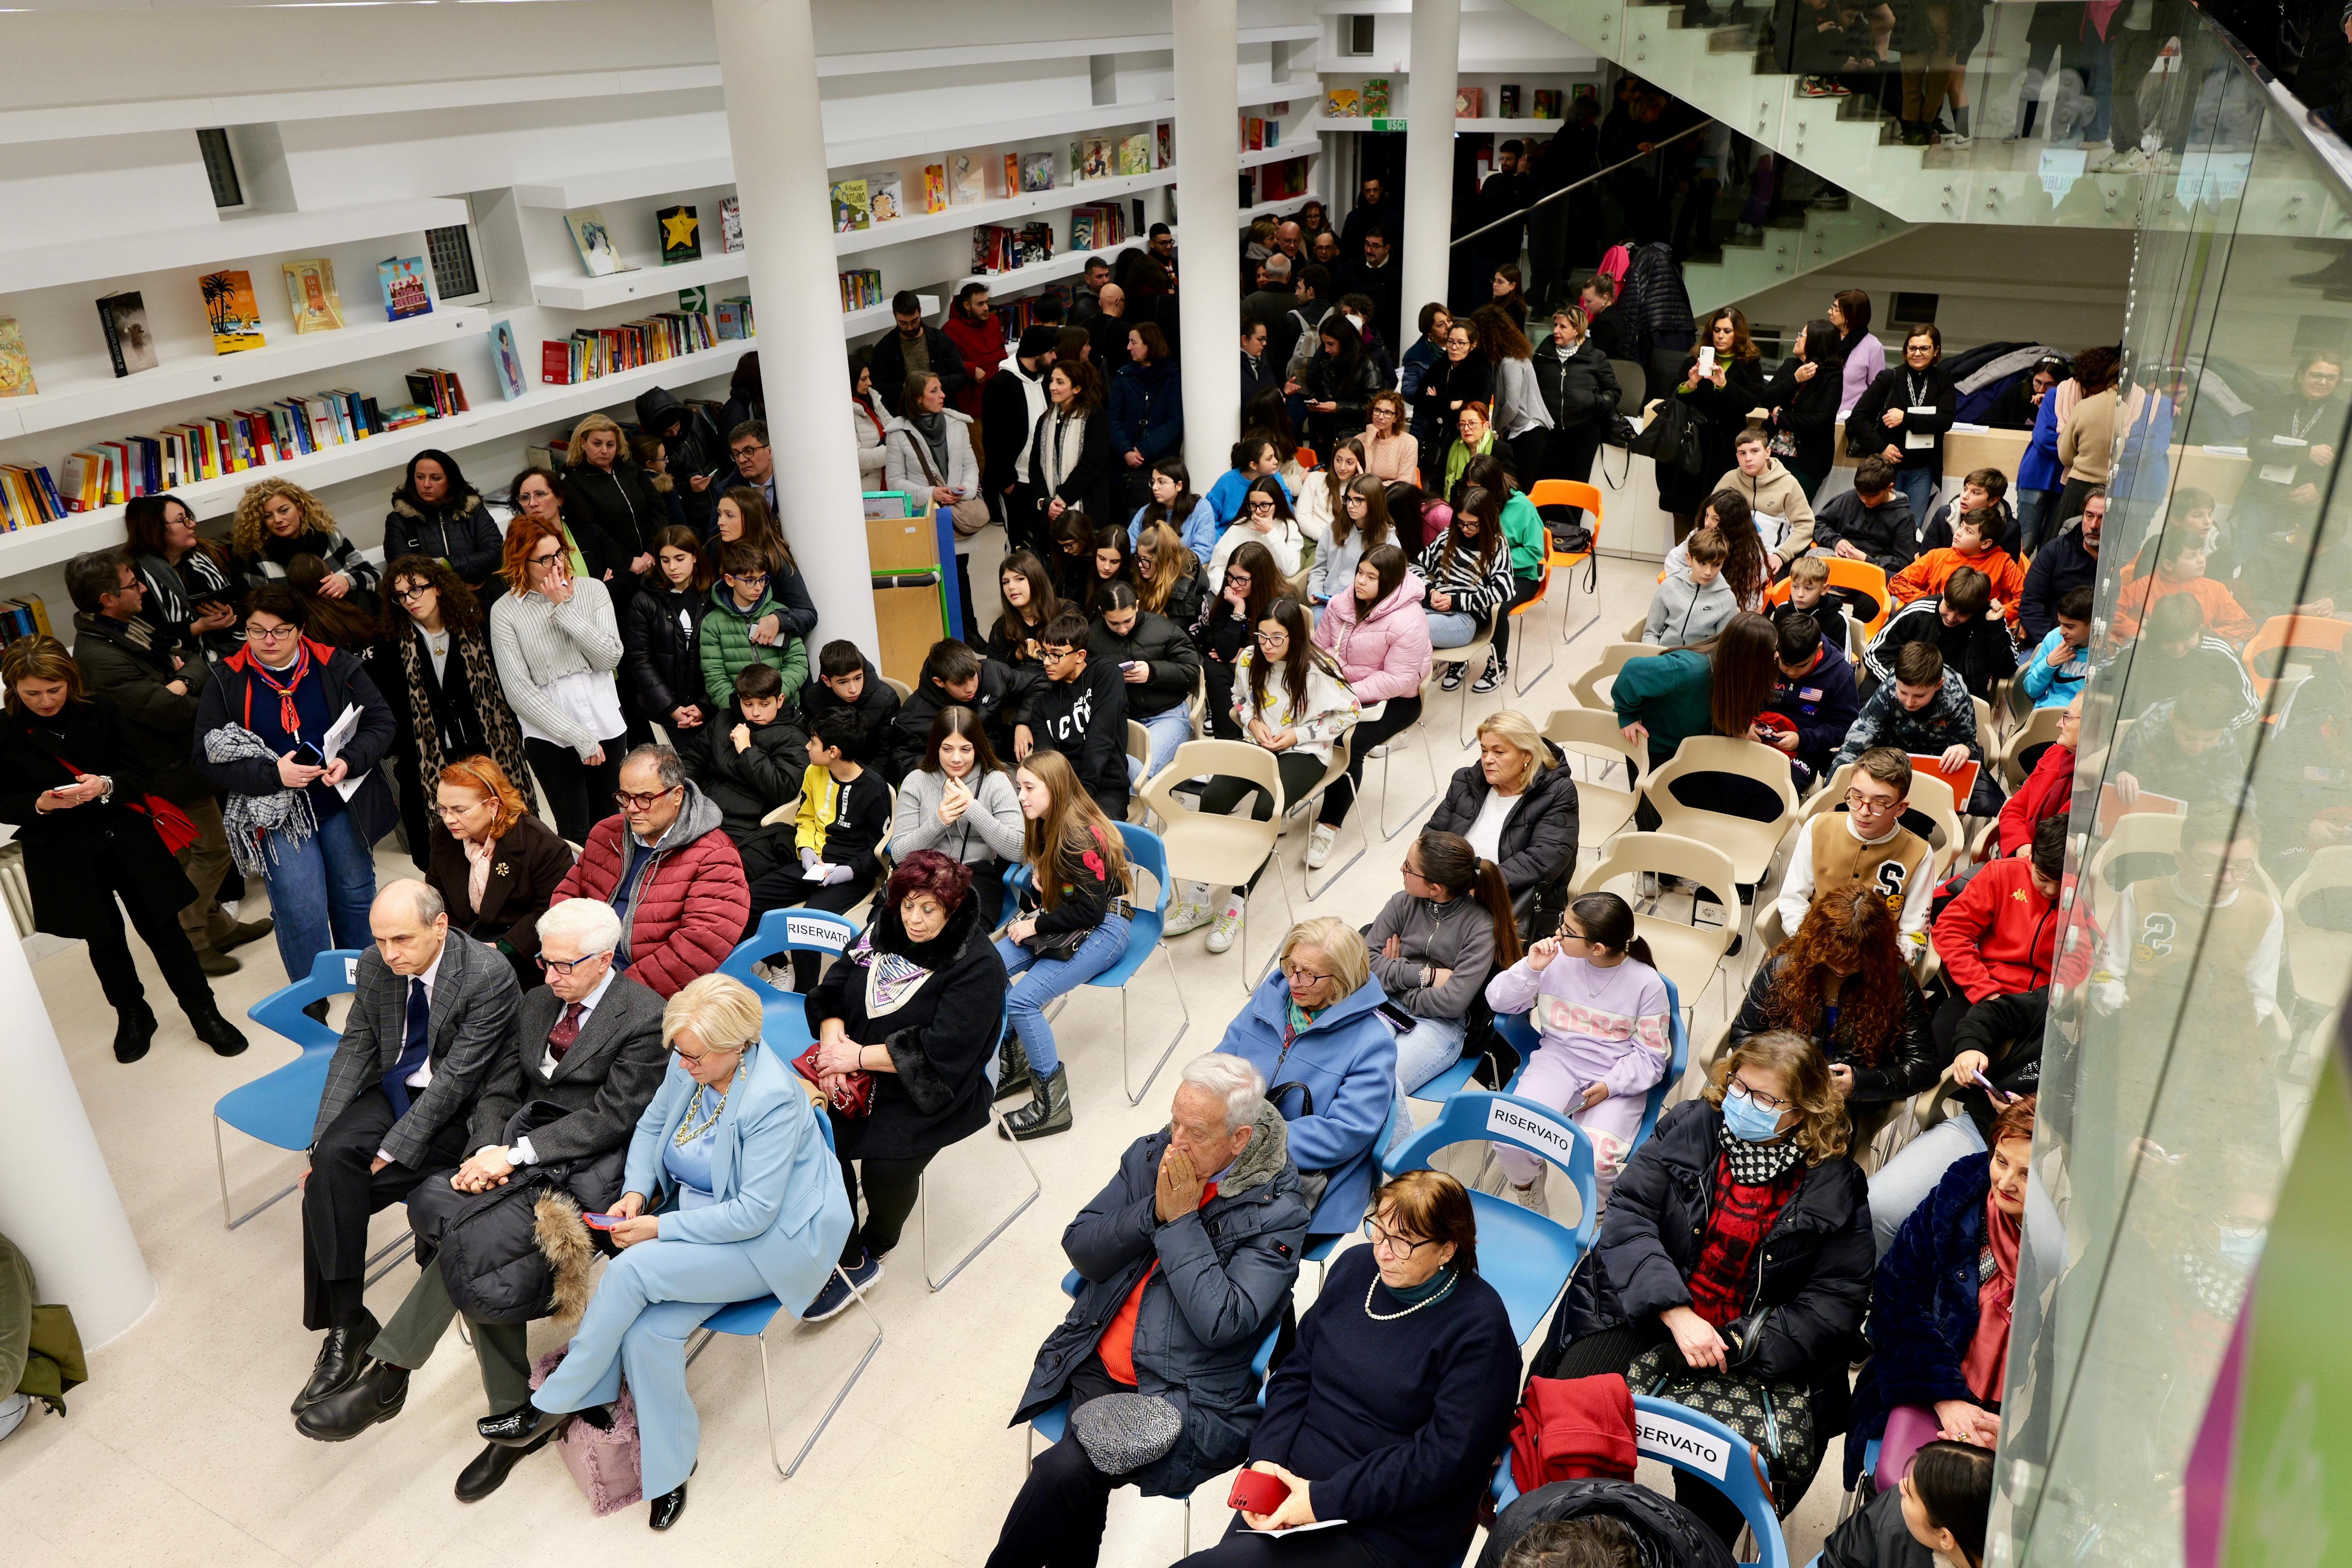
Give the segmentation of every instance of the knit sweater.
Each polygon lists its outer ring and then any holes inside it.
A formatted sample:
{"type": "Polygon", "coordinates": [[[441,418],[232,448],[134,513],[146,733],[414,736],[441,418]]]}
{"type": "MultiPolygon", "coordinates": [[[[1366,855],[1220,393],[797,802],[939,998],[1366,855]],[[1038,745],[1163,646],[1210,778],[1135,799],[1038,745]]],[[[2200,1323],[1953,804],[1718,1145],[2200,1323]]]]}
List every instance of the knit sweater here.
{"type": "Polygon", "coordinates": [[[1259,654],[1254,646],[1244,650],[1234,669],[1232,715],[1246,737],[1252,718],[1260,719],[1274,729],[1293,729],[1297,739],[1290,750],[1328,764],[1335,741],[1358,722],[1360,708],[1349,686],[1328,668],[1321,655],[1310,657],[1305,701],[1295,704],[1288,692],[1283,664],[1276,664],[1267,673],[1264,710],[1252,710],[1251,666],[1259,654]]]}
{"type": "Polygon", "coordinates": [[[935,850],[968,865],[983,865],[992,857],[1009,863],[1021,860],[1024,844],[1024,821],[1010,775],[1001,770],[985,771],[965,780],[976,799],[952,825],[941,823],[937,813],[946,788],[946,774],[918,768],[900,781],[893,820],[891,849],[898,860],[919,850],[935,850]]]}
{"type": "Polygon", "coordinates": [[[538,591],[502,594],[490,608],[490,639],[493,657],[509,708],[531,728],[566,743],[584,757],[606,737],[593,736],[547,694],[547,688],[564,676],[588,672],[610,677],[620,663],[624,648],[613,603],[604,584],[590,577],[572,580],[571,600],[560,605],[538,591]]]}
{"type": "Polygon", "coordinates": [[[1465,1018],[1492,967],[1495,957],[1494,923],[1487,910],[1466,894],[1444,904],[1400,890],[1385,904],[1365,936],[1372,970],[1391,999],[1417,1017],[1458,1020],[1465,1018]],[[1400,938],[1401,956],[1384,957],[1381,950],[1391,936],[1400,938]],[[1452,970],[1445,981],[1432,985],[1432,970],[1452,970]]]}

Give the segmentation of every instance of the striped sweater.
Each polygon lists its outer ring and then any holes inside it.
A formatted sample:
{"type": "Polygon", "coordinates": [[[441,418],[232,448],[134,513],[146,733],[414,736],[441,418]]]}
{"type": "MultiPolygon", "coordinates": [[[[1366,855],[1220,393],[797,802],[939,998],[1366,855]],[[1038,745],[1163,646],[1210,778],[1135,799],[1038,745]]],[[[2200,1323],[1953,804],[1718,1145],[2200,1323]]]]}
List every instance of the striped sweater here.
{"type": "Polygon", "coordinates": [[[1445,563],[1447,538],[1443,533],[1424,548],[1415,566],[1430,594],[1453,594],[1452,612],[1467,613],[1483,625],[1492,615],[1496,606],[1508,601],[1513,591],[1509,549],[1498,549],[1490,566],[1482,575],[1475,554],[1457,550],[1450,566],[1445,563]]]}
{"type": "Polygon", "coordinates": [[[537,591],[501,595],[490,608],[490,639],[494,660],[508,703],[518,716],[541,734],[562,739],[584,756],[601,743],[546,694],[546,688],[563,676],[587,672],[610,676],[619,664],[624,648],[611,599],[604,584],[591,577],[572,580],[572,598],[560,606],[537,591]]]}

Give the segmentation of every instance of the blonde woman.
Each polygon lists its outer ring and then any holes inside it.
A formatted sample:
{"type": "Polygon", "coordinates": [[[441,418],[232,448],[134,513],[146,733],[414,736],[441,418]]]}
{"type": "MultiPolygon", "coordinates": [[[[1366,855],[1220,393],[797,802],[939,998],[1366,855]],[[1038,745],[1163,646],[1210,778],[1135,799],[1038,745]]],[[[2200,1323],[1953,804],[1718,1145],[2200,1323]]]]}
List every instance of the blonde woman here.
{"type": "Polygon", "coordinates": [[[1528,716],[1505,708],[1486,716],[1478,726],[1479,760],[1457,770],[1426,830],[1458,832],[1501,869],[1514,897],[1572,867],[1578,846],[1579,821],[1575,783],[1559,753],[1540,734],[1528,716]]]}
{"type": "Polygon", "coordinates": [[[1205,570],[1199,557],[1183,544],[1174,527],[1165,521],[1147,524],[1139,532],[1133,559],[1137,598],[1143,608],[1166,616],[1180,627],[1188,629],[1198,620],[1206,591],[1205,570]]]}
{"type": "Polygon", "coordinates": [[[600,535],[610,546],[616,601],[634,591],[636,579],[654,569],[652,537],[669,522],[666,502],[655,491],[648,475],[630,456],[624,432],[611,417],[596,413],[576,423],[567,446],[565,510],[569,518],[600,535]]]}
{"type": "Polygon", "coordinates": [[[1361,434],[1366,470],[1387,483],[1413,483],[1419,465],[1419,444],[1410,427],[1410,410],[1402,395],[1391,390],[1376,393],[1368,405],[1368,427],[1361,434]]]}
{"type": "Polygon", "coordinates": [[[299,556],[315,556],[328,570],[316,591],[325,598],[343,601],[356,593],[361,605],[372,604],[378,573],[339,530],[332,517],[312,493],[283,478],[269,478],[248,486],[239,502],[231,531],[232,565],[248,590],[289,577],[289,569],[299,556]]]}

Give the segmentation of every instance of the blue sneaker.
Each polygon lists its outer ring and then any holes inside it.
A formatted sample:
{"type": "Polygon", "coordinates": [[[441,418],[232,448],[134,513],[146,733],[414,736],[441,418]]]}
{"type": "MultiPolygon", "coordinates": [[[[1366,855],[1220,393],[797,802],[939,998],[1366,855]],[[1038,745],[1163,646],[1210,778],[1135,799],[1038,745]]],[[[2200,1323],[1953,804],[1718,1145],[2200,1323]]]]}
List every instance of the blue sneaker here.
{"type": "Polygon", "coordinates": [[[839,1314],[851,1304],[853,1298],[878,1281],[884,1272],[880,1258],[864,1252],[858,1263],[845,1270],[836,1268],[816,1297],[802,1315],[805,1322],[822,1322],[839,1314]]]}

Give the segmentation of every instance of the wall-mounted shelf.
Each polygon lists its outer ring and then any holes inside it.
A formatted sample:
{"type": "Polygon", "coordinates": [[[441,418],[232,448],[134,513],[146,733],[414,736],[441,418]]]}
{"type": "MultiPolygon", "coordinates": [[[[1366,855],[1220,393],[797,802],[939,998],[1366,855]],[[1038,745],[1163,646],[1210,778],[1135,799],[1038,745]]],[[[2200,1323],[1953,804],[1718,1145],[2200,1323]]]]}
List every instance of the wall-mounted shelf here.
{"type": "MultiPolygon", "coordinates": [[[[864,74],[895,73],[930,68],[965,69],[976,64],[1019,62],[1108,55],[1152,53],[1173,50],[1172,33],[1057,39],[1045,38],[1011,42],[819,57],[819,78],[864,74]]],[[[1237,42],[1243,45],[1276,42],[1318,40],[1323,29],[1317,24],[1286,24],[1237,29],[1237,42]]]]}
{"type": "MultiPolygon", "coordinates": [[[[651,303],[681,290],[748,278],[748,250],[704,256],[698,260],[665,267],[656,266],[599,277],[533,277],[533,302],[544,308],[583,310],[637,301],[651,303]]],[[[674,298],[657,308],[676,308],[674,298]]]]}
{"type": "MultiPolygon", "coordinates": [[[[1476,133],[1488,132],[1524,135],[1552,135],[1570,123],[1562,119],[1501,119],[1489,117],[1477,119],[1457,118],[1453,123],[1457,133],[1476,133]]],[[[1406,123],[1402,116],[1379,120],[1364,118],[1324,119],[1318,123],[1318,135],[1331,132],[1365,132],[1379,130],[1401,131],[1406,123]]]]}
{"type": "Polygon", "coordinates": [[[287,336],[260,349],[227,356],[168,363],[138,374],[58,383],[37,396],[0,402],[0,438],[33,434],[115,417],[265,382],[323,372],[377,357],[404,354],[433,355],[442,345],[488,331],[493,312],[484,307],[437,307],[431,314],[401,320],[351,325],[333,332],[287,336]]]}
{"type": "Polygon", "coordinates": [[[1239,154],[1238,168],[1244,169],[1314,155],[1321,151],[1319,140],[1311,137],[1305,140],[1271,148],[1244,152],[1239,154]]]}
{"type": "MultiPolygon", "coordinates": [[[[844,314],[842,318],[845,336],[892,327],[896,321],[888,302],[885,302],[844,314]]],[[[927,319],[939,316],[941,310],[941,298],[936,295],[918,294],[922,315],[927,319]]]]}
{"type": "Polygon", "coordinates": [[[593,172],[544,181],[519,183],[512,188],[516,201],[524,206],[566,210],[668,193],[694,191],[734,183],[732,156],[659,165],[593,172]]]}
{"type": "MultiPolygon", "coordinates": [[[[1319,102],[1324,93],[1318,78],[1310,74],[1292,78],[1280,82],[1244,83],[1237,89],[1236,105],[1244,108],[1281,101],[1319,102]]],[[[1316,69],[1316,61],[1291,61],[1292,70],[1312,72],[1316,69]]]]}
{"type": "Polygon", "coordinates": [[[366,205],[226,218],[214,224],[142,233],[98,236],[25,250],[0,250],[0,294],[208,265],[274,254],[311,252],[354,241],[463,225],[468,221],[467,204],[461,199],[410,198],[366,205]]]}
{"type": "Polygon", "coordinates": [[[1287,216],[1309,200],[1324,200],[1319,193],[1310,189],[1297,195],[1262,204],[1242,210],[1238,216],[1239,223],[1244,226],[1265,215],[1287,216]]]}
{"type": "Polygon", "coordinates": [[[1172,98],[1069,109],[1055,113],[954,128],[908,131],[851,141],[827,141],[827,163],[834,170],[945,153],[966,148],[1012,146],[1094,130],[1172,119],[1175,104],[1172,98]]]}
{"type": "MultiPolygon", "coordinates": [[[[1010,291],[1037,287],[1082,273],[1087,260],[1099,256],[1108,260],[1149,243],[1139,236],[1108,246],[1087,250],[1071,250],[1050,259],[1022,267],[972,275],[969,280],[987,282],[992,293],[1000,289],[1010,291]]],[[[927,315],[933,307],[927,301],[927,315]]]]}
{"type": "Polygon", "coordinates": [[[1171,166],[1140,174],[1104,178],[959,206],[951,205],[941,213],[904,218],[835,235],[836,254],[845,256],[893,245],[985,225],[1010,225],[1040,214],[1121,199],[1176,182],[1177,169],[1171,166]]]}

